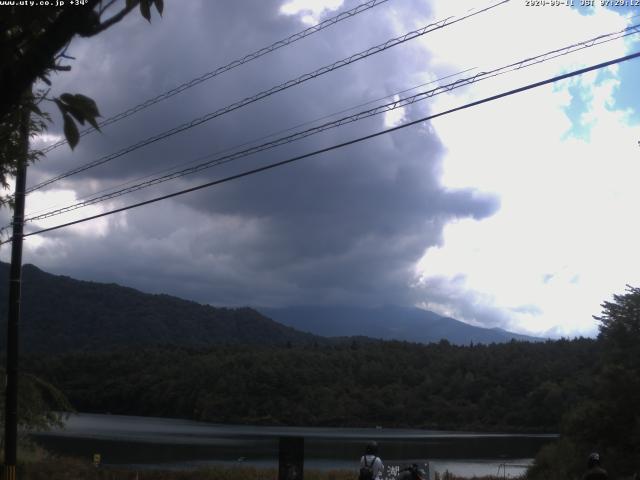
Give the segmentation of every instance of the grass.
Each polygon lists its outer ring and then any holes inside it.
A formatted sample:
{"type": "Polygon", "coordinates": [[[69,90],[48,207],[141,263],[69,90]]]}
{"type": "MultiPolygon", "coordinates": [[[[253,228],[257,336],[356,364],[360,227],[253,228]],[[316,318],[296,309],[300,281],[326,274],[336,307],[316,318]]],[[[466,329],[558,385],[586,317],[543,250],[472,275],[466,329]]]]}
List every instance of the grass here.
{"type": "MultiPolygon", "coordinates": [[[[85,461],[67,458],[52,459],[22,464],[18,466],[18,475],[21,480],[276,480],[278,476],[277,469],[261,469],[249,467],[214,467],[191,470],[178,471],[172,470],[140,470],[96,467],[85,461]]],[[[346,470],[325,471],[307,470],[304,474],[305,480],[354,480],[353,472],[346,470]]]]}
{"type": "MultiPolygon", "coordinates": [[[[20,480],[277,480],[278,472],[276,468],[259,468],[244,466],[218,466],[189,470],[153,470],[149,469],[139,470],[128,468],[104,467],[96,467],[85,459],[54,456],[35,444],[27,441],[21,441],[18,449],[19,459],[17,469],[17,475],[20,480]]],[[[304,469],[304,480],[357,480],[357,475],[351,470],[322,470],[304,469]]],[[[463,477],[459,477],[447,472],[440,474],[436,472],[433,480],[470,480],[463,477]]],[[[490,476],[478,477],[472,476],[473,480],[504,480],[503,477],[490,476]]]]}
{"type": "MultiPolygon", "coordinates": [[[[277,480],[278,476],[277,469],[262,469],[250,467],[213,467],[191,470],[178,471],[174,470],[141,470],[95,467],[86,461],[68,458],[49,458],[49,459],[18,465],[18,479],[23,480],[277,480]]],[[[304,470],[304,480],[356,480],[357,476],[351,470],[334,470],[330,471],[310,470],[304,470]]],[[[469,480],[447,473],[436,474],[433,480],[469,480]]],[[[503,477],[487,476],[485,477],[471,477],[478,480],[503,480],[503,477]]]]}

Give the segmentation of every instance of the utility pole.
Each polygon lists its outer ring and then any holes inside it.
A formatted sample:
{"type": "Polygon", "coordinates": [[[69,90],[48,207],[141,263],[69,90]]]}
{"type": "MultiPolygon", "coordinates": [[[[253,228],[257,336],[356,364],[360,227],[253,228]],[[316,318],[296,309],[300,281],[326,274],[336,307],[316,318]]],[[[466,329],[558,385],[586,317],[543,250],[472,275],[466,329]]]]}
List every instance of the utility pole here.
{"type": "Polygon", "coordinates": [[[20,317],[22,253],[26,177],[29,146],[29,134],[30,112],[26,104],[22,108],[19,130],[19,139],[21,146],[17,163],[11,258],[9,281],[9,296],[7,330],[6,394],[5,403],[5,449],[4,480],[16,480],[17,448],[18,368],[19,321],[20,317]]]}

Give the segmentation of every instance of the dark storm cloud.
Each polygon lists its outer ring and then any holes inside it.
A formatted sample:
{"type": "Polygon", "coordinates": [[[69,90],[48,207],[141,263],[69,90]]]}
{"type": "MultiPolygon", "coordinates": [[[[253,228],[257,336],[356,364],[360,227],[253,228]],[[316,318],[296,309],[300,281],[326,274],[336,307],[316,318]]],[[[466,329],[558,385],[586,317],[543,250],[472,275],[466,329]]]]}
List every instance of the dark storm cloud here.
{"type": "MultiPolygon", "coordinates": [[[[150,27],[134,16],[120,29],[79,44],[74,51],[81,59],[74,66],[73,76],[59,76],[55,87],[60,91],[74,91],[80,89],[98,100],[104,116],[112,115],[156,94],[203,73],[302,28],[296,19],[277,15],[277,2],[238,2],[244,7],[229,7],[229,3],[206,2],[198,9],[192,1],[187,21],[178,11],[150,27]]],[[[106,128],[103,134],[85,137],[73,156],[65,148],[52,152],[52,158],[32,175],[44,170],[52,174],[100,157],[208,113],[388,39],[396,34],[379,15],[389,12],[380,8],[344,23],[219,77],[136,115],[134,120],[126,120],[106,128]],[[370,21],[377,19],[380,24],[370,29],[370,21]]],[[[405,76],[416,70],[395,52],[407,54],[413,46],[407,44],[306,83],[214,120],[166,141],[143,148],[109,164],[86,173],[85,178],[110,179],[172,164],[177,156],[187,159],[239,143],[275,130],[280,126],[286,127],[389,93],[406,84],[405,76]]]]}
{"type": "MultiPolygon", "coordinates": [[[[479,293],[466,286],[466,277],[462,273],[453,277],[433,276],[418,282],[412,288],[413,301],[428,309],[433,309],[439,312],[457,319],[461,319],[467,322],[489,328],[501,328],[511,331],[516,331],[520,328],[513,322],[512,314],[524,314],[534,316],[542,315],[544,311],[536,305],[530,304],[525,304],[512,307],[499,307],[495,305],[494,299],[491,295],[479,293]]],[[[544,332],[543,337],[557,337],[559,332],[552,329],[544,332]]]]}
{"type": "MultiPolygon", "coordinates": [[[[431,308],[457,319],[463,319],[471,323],[491,328],[497,327],[509,329],[511,325],[511,319],[505,310],[493,306],[493,299],[486,295],[470,290],[464,286],[465,280],[464,275],[459,275],[452,278],[440,277],[431,277],[414,287],[414,293],[416,300],[421,299],[426,308],[431,308]]],[[[536,313],[529,309],[530,313],[536,313]]],[[[527,306],[522,308],[526,310],[527,306]]]]}
{"type": "MultiPolygon", "coordinates": [[[[255,176],[110,218],[106,235],[90,237],[70,229],[47,233],[47,241],[30,249],[25,259],[51,271],[99,281],[113,281],[148,291],[169,293],[204,302],[228,305],[282,305],[306,303],[409,304],[422,300],[410,288],[415,264],[429,247],[442,243],[442,227],[453,218],[484,218],[497,211],[497,198],[470,190],[447,190],[439,183],[444,149],[429,125],[421,125],[255,176]]],[[[74,46],[79,59],[71,74],[56,78],[58,91],[78,91],[94,96],[106,116],[303,28],[296,18],[279,15],[277,1],[194,2],[187,2],[184,11],[168,8],[164,18],[147,27],[139,18],[130,18],[105,35],[74,46]]],[[[220,149],[412,86],[429,61],[423,52],[418,58],[415,45],[407,45],[339,70],[215,120],[169,140],[145,148],[105,166],[67,180],[63,185],[81,194],[220,149]]],[[[30,172],[30,184],[98,157],[395,36],[388,7],[382,7],[209,82],[96,134],[84,137],[74,154],[62,147],[30,172]]],[[[382,116],[203,174],[118,200],[120,205],[179,188],[349,139],[384,128],[382,116]]],[[[406,112],[411,119],[425,114],[429,106],[421,105],[406,112]]]]}

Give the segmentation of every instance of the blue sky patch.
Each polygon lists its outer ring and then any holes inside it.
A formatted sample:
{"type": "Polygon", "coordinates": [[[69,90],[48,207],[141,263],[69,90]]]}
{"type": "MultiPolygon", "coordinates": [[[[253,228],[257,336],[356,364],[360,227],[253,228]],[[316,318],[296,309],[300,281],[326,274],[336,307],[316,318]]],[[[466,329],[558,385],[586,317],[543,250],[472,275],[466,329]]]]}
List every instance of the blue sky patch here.
{"type": "MultiPolygon", "coordinates": [[[[640,79],[640,59],[620,63],[616,76],[607,70],[602,70],[597,74],[595,85],[600,85],[603,81],[613,78],[620,79],[619,86],[613,90],[613,104],[611,110],[633,110],[630,118],[631,124],[640,124],[640,97],[637,86],[640,79]]],[[[581,116],[587,112],[587,107],[592,98],[590,93],[579,84],[572,84],[568,89],[572,99],[569,106],[564,109],[572,124],[572,128],[566,133],[565,138],[571,136],[588,140],[590,132],[590,125],[581,123],[581,116]]],[[[637,47],[630,50],[640,49],[640,42],[633,42],[637,47]]]]}
{"type": "Polygon", "coordinates": [[[568,89],[571,96],[571,103],[564,109],[571,122],[572,126],[570,130],[565,134],[565,138],[571,136],[587,140],[589,139],[590,128],[588,124],[586,125],[581,122],[581,116],[587,112],[587,107],[588,103],[591,99],[591,96],[578,84],[572,84],[568,89]]]}
{"type": "Polygon", "coordinates": [[[621,15],[625,15],[629,14],[634,15],[638,14],[638,7],[636,6],[627,6],[618,5],[614,6],[609,6],[604,8],[606,8],[613,11],[618,14],[621,15]]]}
{"type": "MultiPolygon", "coordinates": [[[[633,124],[640,124],[640,95],[638,91],[638,86],[640,83],[640,57],[632,60],[619,64],[619,71],[620,85],[614,92],[614,109],[633,109],[633,113],[631,120],[633,124]]],[[[630,45],[629,52],[633,52],[640,51],[640,41],[635,41],[630,45]]]]}
{"type": "Polygon", "coordinates": [[[578,1],[574,1],[572,8],[578,11],[578,13],[584,16],[587,16],[595,14],[595,8],[592,6],[587,6],[581,5],[581,0],[576,0],[578,1]]]}

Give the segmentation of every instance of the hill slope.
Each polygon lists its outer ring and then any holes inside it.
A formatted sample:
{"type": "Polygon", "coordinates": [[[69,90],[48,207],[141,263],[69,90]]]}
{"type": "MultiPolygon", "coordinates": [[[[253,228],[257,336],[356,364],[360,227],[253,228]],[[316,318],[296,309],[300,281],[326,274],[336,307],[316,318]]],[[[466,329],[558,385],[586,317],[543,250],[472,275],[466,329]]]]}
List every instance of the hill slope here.
{"type": "MultiPolygon", "coordinates": [[[[250,308],[231,309],[206,306],[167,295],[153,295],[117,285],[82,281],[47,273],[32,265],[25,265],[23,269],[22,314],[20,329],[21,352],[59,352],[73,350],[104,350],[116,347],[169,344],[199,347],[215,344],[248,344],[283,345],[288,342],[309,344],[322,339],[277,323],[250,308]]],[[[0,349],[6,345],[6,324],[8,264],[0,262],[0,349]]]]}
{"type": "Polygon", "coordinates": [[[513,339],[523,341],[543,341],[539,338],[517,334],[497,328],[490,329],[473,326],[451,318],[441,316],[433,312],[416,308],[389,306],[375,308],[349,307],[298,306],[285,308],[258,308],[262,313],[278,322],[296,329],[318,335],[333,337],[362,335],[368,337],[426,343],[436,342],[445,339],[454,344],[465,345],[471,342],[484,344],[508,342],[513,339]]]}
{"type": "MultiPolygon", "coordinates": [[[[83,281],[47,273],[32,265],[25,265],[23,269],[22,318],[20,329],[21,352],[60,352],[76,350],[104,350],[128,346],[175,345],[202,347],[218,344],[270,345],[326,343],[345,339],[330,340],[323,337],[365,337],[429,343],[445,339],[454,344],[495,343],[517,340],[536,341],[541,339],[516,334],[499,329],[480,328],[421,309],[390,306],[377,308],[300,306],[276,309],[263,308],[258,311],[248,308],[233,309],[212,307],[170,296],[149,294],[118,285],[83,281]]],[[[0,262],[0,348],[5,348],[6,310],[8,264],[0,262]]]]}

